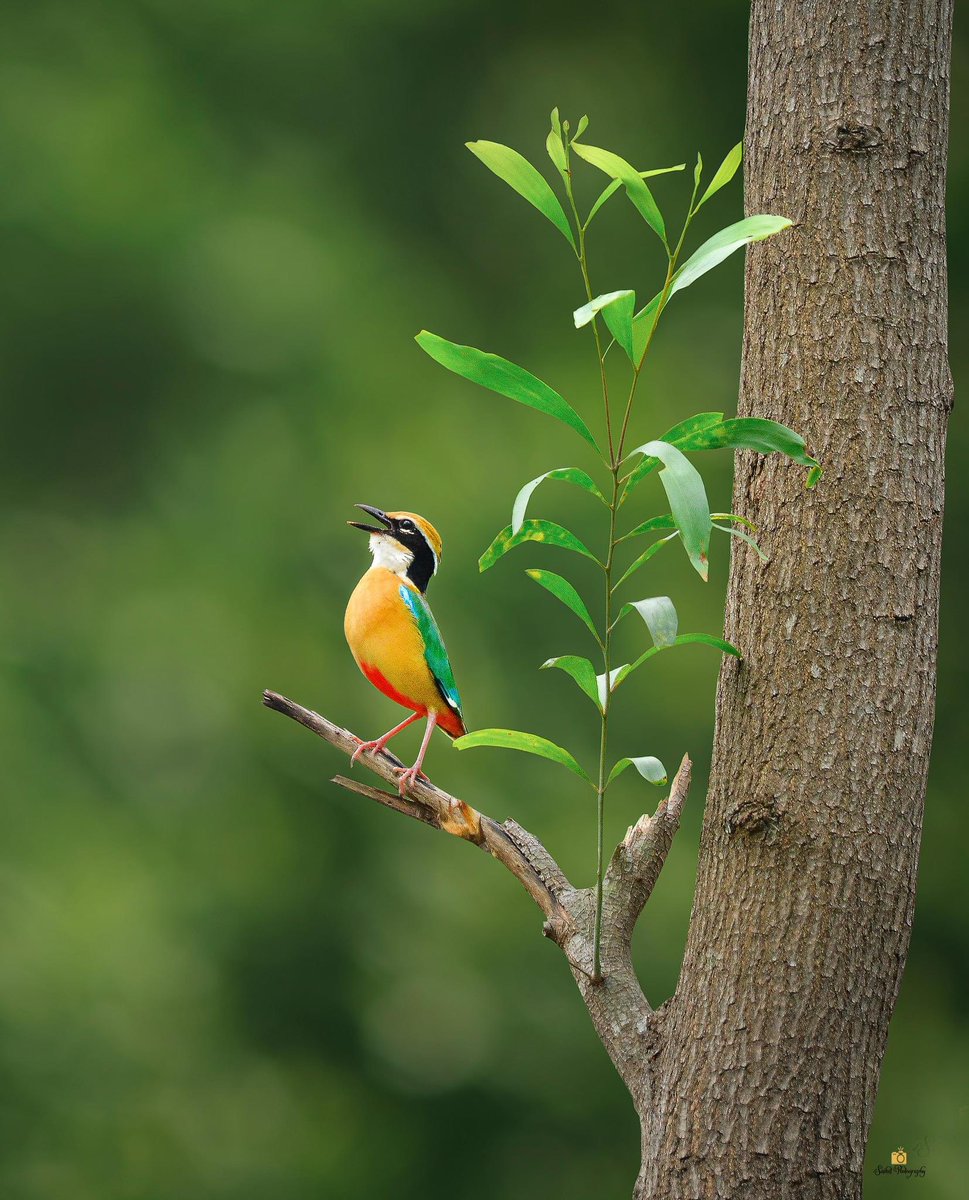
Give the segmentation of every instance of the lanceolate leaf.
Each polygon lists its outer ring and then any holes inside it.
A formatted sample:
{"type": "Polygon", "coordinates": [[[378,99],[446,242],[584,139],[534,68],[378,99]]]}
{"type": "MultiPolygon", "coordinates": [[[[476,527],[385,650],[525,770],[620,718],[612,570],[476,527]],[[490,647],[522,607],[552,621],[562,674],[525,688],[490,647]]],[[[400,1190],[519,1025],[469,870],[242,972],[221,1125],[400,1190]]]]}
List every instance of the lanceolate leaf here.
{"type": "Polygon", "coordinates": [[[742,159],[742,143],[738,143],[728,153],[696,206],[697,210],[709,199],[732,179],[739,167],[742,159]]]}
{"type": "Polygon", "coordinates": [[[548,472],[527,483],[519,492],[513,505],[512,526],[513,533],[517,533],[523,525],[529,499],[540,483],[547,479],[566,481],[580,487],[596,496],[604,504],[608,504],[600,490],[588,473],[578,468],[559,468],[548,472]]]}
{"type": "Polygon", "coordinates": [[[573,232],[560,202],[544,177],[531,163],[516,151],[506,146],[490,141],[467,142],[468,148],[495,174],[504,181],[543,214],[562,234],[575,250],[575,240],[573,232]]]}
{"type": "MultiPolygon", "coordinates": [[[[699,633],[695,634],[680,634],[675,639],[671,646],[678,646],[688,644],[702,644],[709,645],[725,653],[730,654],[738,658],[742,658],[741,652],[734,646],[723,639],[707,634],[699,633]]],[[[621,672],[614,685],[614,690],[630,675],[648,660],[671,647],[654,645],[647,650],[636,660],[621,672]]]]}
{"type": "Polygon", "coordinates": [[[758,527],[747,518],[739,514],[727,513],[712,513],[711,515],[713,522],[730,522],[742,525],[752,532],[758,532],[758,527]]]}
{"type": "Polygon", "coordinates": [[[666,230],[663,218],[649,188],[642,177],[627,161],[616,154],[601,148],[579,143],[574,141],[571,146],[578,155],[614,179],[621,181],[632,203],[661,240],[666,244],[666,230]]]}
{"type": "Polygon", "coordinates": [[[617,588],[653,557],[666,544],[679,537],[679,530],[651,544],[644,553],[632,563],[614,587],[613,591],[617,588]]]}
{"type": "Polygon", "coordinates": [[[511,730],[491,728],[479,730],[456,739],[453,744],[459,750],[482,746],[488,746],[513,749],[542,757],[561,764],[591,784],[591,780],[588,774],[568,751],[552,742],[537,735],[511,730]]]}
{"type": "Polygon", "coordinates": [[[612,691],[617,678],[628,664],[612,669],[609,673],[609,684],[607,689],[606,682],[606,677],[605,672],[596,676],[597,693],[600,707],[604,709],[606,705],[608,693],[612,691]]]}
{"type": "Polygon", "coordinates": [[[733,418],[695,430],[678,442],[680,448],[687,451],[726,448],[751,450],[765,454],[779,452],[784,454],[797,464],[811,468],[807,486],[812,487],[821,476],[821,467],[817,460],[807,453],[804,440],[792,430],[774,421],[761,418],[733,418]]]}
{"type": "Polygon", "coordinates": [[[742,530],[733,528],[714,522],[714,528],[734,537],[738,538],[750,545],[755,551],[761,560],[766,563],[770,560],[767,555],[753,538],[742,530]]]}
{"type": "Polygon", "coordinates": [[[699,473],[679,450],[664,441],[652,441],[641,447],[643,453],[662,460],[663,465],[660,477],[666,491],[674,518],[688,556],[694,567],[705,581],[708,577],[708,551],[712,523],[704,485],[699,473]]]}
{"type": "MultiPolygon", "coordinates": [[[[616,178],[606,187],[594,203],[584,224],[583,228],[587,229],[603,204],[622,187],[622,180],[616,178]]],[[[674,166],[638,172],[639,176],[644,179],[659,175],[680,171],[685,168],[685,164],[679,164],[674,166]]]]}
{"type": "Polygon", "coordinates": [[[632,758],[622,758],[614,766],[608,778],[607,783],[611,783],[630,765],[635,766],[640,775],[652,784],[659,786],[665,785],[668,781],[666,770],[661,761],[654,757],[647,756],[632,758]]]}
{"type": "Polygon", "coordinates": [[[701,644],[708,645],[723,652],[739,659],[743,657],[740,650],[731,643],[717,636],[703,633],[680,634],[675,640],[675,645],[694,644],[701,644]]]}
{"type": "MultiPolygon", "coordinates": [[[[776,422],[760,418],[736,418],[724,420],[723,413],[700,413],[675,426],[662,436],[662,440],[685,452],[723,448],[748,449],[766,454],[777,451],[786,455],[799,464],[810,468],[807,485],[811,489],[821,477],[822,470],[817,460],[807,453],[804,441],[796,432],[776,422]]],[[[659,465],[659,459],[647,455],[627,477],[621,503],[625,502],[632,490],[659,465]]],[[[642,452],[641,448],[630,455],[642,452]]]]}
{"type": "Polygon", "coordinates": [[[668,513],[648,519],[617,540],[622,541],[661,529],[672,529],[676,527],[676,523],[672,513],[668,513]]]}
{"type": "Polygon", "coordinates": [[[527,541],[533,541],[574,551],[598,562],[595,557],[581,541],[566,529],[552,522],[536,519],[527,519],[518,533],[514,533],[510,525],[501,531],[479,560],[479,570],[483,572],[488,569],[512,548],[527,541]]]}
{"type": "Polygon", "coordinates": [[[583,657],[572,655],[567,655],[550,659],[543,663],[541,669],[556,667],[564,671],[572,677],[581,689],[597,707],[601,708],[595,669],[590,661],[583,657]]]}
{"type": "Polygon", "coordinates": [[[750,243],[763,240],[791,226],[793,222],[787,218],[763,214],[746,218],[722,230],[700,246],[675,274],[669,293],[669,297],[691,284],[736,251],[750,243]]]}
{"type": "Polygon", "coordinates": [[[496,355],[451,342],[425,330],[417,335],[416,340],[423,350],[444,367],[458,375],[500,394],[557,418],[576,431],[601,455],[598,445],[582,418],[556,391],[526,370],[496,355]]]}
{"type": "Polygon", "coordinates": [[[551,127],[546,140],[546,147],[549,157],[559,172],[564,182],[568,183],[567,162],[562,139],[562,131],[558,108],[554,108],[551,113],[551,127]]]}
{"type": "Polygon", "coordinates": [[[678,618],[674,605],[668,596],[649,598],[624,605],[620,617],[628,611],[635,610],[642,617],[648,628],[655,647],[663,647],[673,645],[676,639],[678,624],[678,618]]]}
{"type": "Polygon", "coordinates": [[[597,313],[601,313],[606,324],[615,339],[622,347],[629,358],[633,362],[633,337],[632,322],[635,305],[635,292],[631,290],[622,290],[598,296],[573,313],[576,328],[580,328],[592,321],[597,313]]]}
{"type": "Polygon", "coordinates": [[[632,318],[632,359],[634,366],[640,366],[651,334],[660,314],[660,302],[662,298],[662,293],[657,293],[643,309],[632,318]]]}
{"type": "Polygon", "coordinates": [[[547,590],[573,612],[586,626],[601,646],[601,641],[591,616],[586,605],[572,584],[561,576],[545,570],[529,569],[526,574],[547,590]]]}
{"type": "MultiPolygon", "coordinates": [[[[682,449],[695,432],[721,423],[723,419],[723,412],[710,412],[697,414],[677,424],[664,434],[660,440],[682,449]]],[[[649,474],[659,466],[659,459],[648,455],[643,457],[635,469],[630,472],[626,479],[621,503],[625,502],[632,490],[649,474]]],[[[642,447],[631,452],[627,457],[631,458],[634,454],[642,453],[642,447]]]]}

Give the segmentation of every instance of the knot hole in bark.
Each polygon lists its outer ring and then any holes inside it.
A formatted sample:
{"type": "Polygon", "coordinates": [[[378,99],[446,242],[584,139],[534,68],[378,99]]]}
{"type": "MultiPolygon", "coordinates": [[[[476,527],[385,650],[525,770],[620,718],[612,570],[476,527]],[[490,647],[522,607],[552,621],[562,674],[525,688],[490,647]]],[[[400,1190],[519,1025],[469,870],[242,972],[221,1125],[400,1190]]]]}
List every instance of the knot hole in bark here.
{"type": "Polygon", "coordinates": [[[725,818],[725,826],[728,836],[766,834],[774,832],[780,824],[780,813],[774,798],[768,800],[757,798],[741,800],[731,807],[725,818]]]}
{"type": "Polygon", "coordinates": [[[843,118],[834,128],[827,141],[833,152],[840,154],[862,155],[869,154],[883,144],[882,131],[876,126],[867,125],[856,120],[843,118]]]}

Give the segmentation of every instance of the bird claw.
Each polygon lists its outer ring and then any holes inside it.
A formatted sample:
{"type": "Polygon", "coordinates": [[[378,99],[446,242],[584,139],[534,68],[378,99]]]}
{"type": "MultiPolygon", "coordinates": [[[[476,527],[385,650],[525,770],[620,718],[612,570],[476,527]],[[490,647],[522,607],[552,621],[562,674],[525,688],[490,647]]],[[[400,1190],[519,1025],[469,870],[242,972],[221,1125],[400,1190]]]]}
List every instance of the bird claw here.
{"type": "Polygon", "coordinates": [[[357,762],[361,754],[367,751],[379,751],[384,749],[379,740],[367,742],[362,740],[351,756],[350,761],[351,766],[357,762]]]}
{"type": "Polygon", "coordinates": [[[418,778],[426,782],[429,782],[428,776],[416,766],[402,769],[398,773],[398,787],[399,795],[404,796],[406,792],[418,778]]]}

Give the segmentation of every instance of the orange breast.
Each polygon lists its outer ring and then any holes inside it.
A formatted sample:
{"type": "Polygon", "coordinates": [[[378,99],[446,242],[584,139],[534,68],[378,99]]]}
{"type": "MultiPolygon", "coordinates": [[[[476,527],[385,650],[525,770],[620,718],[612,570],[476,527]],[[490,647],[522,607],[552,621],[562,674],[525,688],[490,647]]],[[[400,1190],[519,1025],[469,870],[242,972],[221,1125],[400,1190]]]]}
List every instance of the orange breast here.
{"type": "Polygon", "coordinates": [[[372,568],[361,579],[350,598],[345,617],[345,632],[348,644],[360,669],[380,691],[398,703],[419,713],[436,712],[445,718],[453,715],[441,695],[425,659],[423,642],[412,614],[400,596],[401,579],[385,568],[372,568]]]}

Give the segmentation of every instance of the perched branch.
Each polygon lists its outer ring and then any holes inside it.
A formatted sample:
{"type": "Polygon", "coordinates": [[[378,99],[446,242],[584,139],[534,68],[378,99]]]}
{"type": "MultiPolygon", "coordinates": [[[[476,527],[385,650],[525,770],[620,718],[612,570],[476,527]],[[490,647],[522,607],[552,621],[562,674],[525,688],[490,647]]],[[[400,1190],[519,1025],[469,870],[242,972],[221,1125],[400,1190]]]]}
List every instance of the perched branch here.
{"type": "MultiPolygon", "coordinates": [[[[520,882],[545,915],[544,933],[562,948],[601,1041],[633,1095],[641,1099],[647,1086],[636,1038],[647,1033],[652,1012],[633,969],[630,946],[633,927],[659,875],[678,824],[689,786],[691,761],[685,756],[667,798],[652,817],[644,816],[630,829],[614,853],[605,880],[601,976],[594,977],[594,948],[595,888],[575,889],[540,840],[510,819],[501,824],[423,779],[416,780],[405,796],[339,775],[332,780],[340,786],[430,826],[476,844],[503,864],[520,882]]],[[[348,755],[356,751],[361,743],[353,734],[282,695],[267,690],[263,695],[264,705],[293,719],[348,755]]],[[[367,751],[357,760],[396,788],[401,762],[389,752],[367,751]]]]}
{"type": "MultiPolygon", "coordinates": [[[[366,796],[389,808],[480,846],[505,866],[522,884],[551,923],[551,935],[561,924],[564,913],[561,898],[573,890],[566,877],[540,841],[513,821],[500,824],[425,780],[417,779],[405,798],[337,775],[333,781],[346,789],[366,796]]],[[[266,691],[263,695],[264,705],[293,719],[347,754],[355,753],[361,742],[355,736],[316,713],[277,693],[266,691]]],[[[361,755],[359,761],[380,777],[396,787],[397,773],[403,764],[388,751],[377,753],[367,750],[361,755]]]]}

